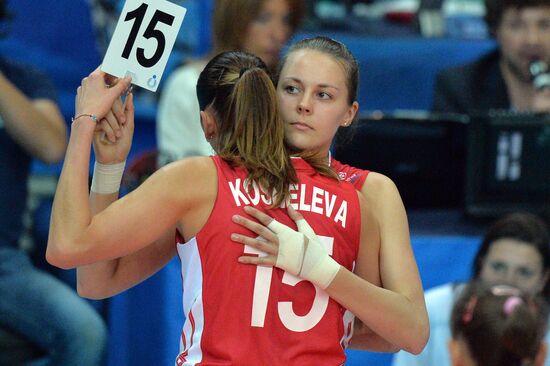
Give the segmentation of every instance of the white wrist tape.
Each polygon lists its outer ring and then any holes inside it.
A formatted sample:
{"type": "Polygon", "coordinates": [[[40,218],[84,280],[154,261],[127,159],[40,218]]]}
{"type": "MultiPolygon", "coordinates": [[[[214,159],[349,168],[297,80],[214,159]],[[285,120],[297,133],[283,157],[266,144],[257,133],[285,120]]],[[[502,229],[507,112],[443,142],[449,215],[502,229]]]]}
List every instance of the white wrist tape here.
{"type": "Polygon", "coordinates": [[[126,161],[115,164],[102,164],[95,161],[94,169],[91,187],[91,191],[100,194],[109,194],[116,193],[119,191],[126,161]]]}
{"type": "Polygon", "coordinates": [[[305,220],[298,220],[297,223],[300,233],[274,220],[267,226],[270,230],[277,234],[279,241],[279,251],[276,263],[276,266],[313,283],[322,289],[326,289],[333,280],[341,266],[333,259],[329,255],[326,249],[315,234],[313,230],[305,220]],[[307,246],[304,245],[304,236],[308,238],[307,246]]]}
{"type": "Polygon", "coordinates": [[[279,250],[276,263],[276,266],[298,277],[303,262],[304,254],[304,235],[273,219],[267,227],[277,235],[279,242],[279,250]]]}
{"type": "Polygon", "coordinates": [[[305,219],[301,219],[296,221],[299,232],[303,234],[308,238],[308,242],[300,275],[303,278],[312,278],[316,281],[310,280],[322,289],[326,289],[330,284],[341,267],[332,257],[330,257],[325,247],[321,242],[311,227],[305,219]]]}
{"type": "Polygon", "coordinates": [[[334,279],[340,268],[340,265],[331,257],[329,255],[326,249],[320,241],[316,240],[309,240],[305,253],[301,271],[300,272],[300,277],[308,280],[322,289],[326,289],[334,279]]]}

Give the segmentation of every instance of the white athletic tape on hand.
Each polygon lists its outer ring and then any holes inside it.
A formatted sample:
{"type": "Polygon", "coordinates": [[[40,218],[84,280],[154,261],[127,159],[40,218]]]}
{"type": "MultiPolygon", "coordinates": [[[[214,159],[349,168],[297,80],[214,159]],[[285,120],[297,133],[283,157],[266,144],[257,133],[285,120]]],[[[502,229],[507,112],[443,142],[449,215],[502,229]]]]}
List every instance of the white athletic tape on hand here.
{"type": "Polygon", "coordinates": [[[317,236],[311,227],[306,220],[302,218],[296,221],[296,224],[299,232],[305,235],[310,241],[313,240],[319,241],[318,237],[317,236]]]}
{"type": "Polygon", "coordinates": [[[276,264],[276,266],[298,277],[301,268],[304,256],[304,235],[273,219],[267,227],[277,235],[279,242],[279,249],[276,264]]]}
{"type": "Polygon", "coordinates": [[[302,266],[302,269],[299,276],[308,280],[324,290],[328,287],[333,280],[340,269],[340,265],[331,257],[329,255],[326,249],[319,240],[309,240],[306,249],[302,266]]]}
{"type": "Polygon", "coordinates": [[[95,161],[94,169],[91,187],[91,191],[100,194],[109,194],[116,193],[119,191],[124,170],[126,161],[115,164],[102,164],[95,161]]]}
{"type": "MultiPolygon", "coordinates": [[[[298,276],[313,283],[322,289],[326,289],[330,284],[340,269],[340,265],[332,258],[329,255],[326,249],[305,219],[301,219],[296,222],[299,233],[284,225],[274,220],[267,227],[278,235],[279,243],[279,257],[278,255],[276,266],[296,275],[279,265],[279,258],[282,252],[281,264],[286,263],[290,256],[298,256],[298,245],[300,248],[300,267],[298,267],[298,276]],[[308,238],[308,243],[304,254],[303,236],[295,234],[302,234],[308,238]]],[[[293,265],[296,265],[296,261],[293,261],[293,265]]]]}

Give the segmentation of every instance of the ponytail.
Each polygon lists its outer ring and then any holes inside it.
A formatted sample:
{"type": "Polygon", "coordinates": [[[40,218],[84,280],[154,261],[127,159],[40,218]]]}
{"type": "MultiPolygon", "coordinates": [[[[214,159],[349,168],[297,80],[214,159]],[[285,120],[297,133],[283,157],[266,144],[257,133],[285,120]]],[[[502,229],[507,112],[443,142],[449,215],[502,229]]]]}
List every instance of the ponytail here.
{"type": "Polygon", "coordinates": [[[256,184],[273,198],[273,208],[290,199],[289,185],[298,181],[284,141],[284,125],[279,113],[275,88],[266,70],[265,64],[257,57],[251,54],[236,51],[222,53],[212,59],[201,74],[197,86],[197,93],[201,110],[211,105],[216,114],[218,132],[212,144],[217,155],[234,166],[243,166],[248,172],[248,183],[256,184]]]}

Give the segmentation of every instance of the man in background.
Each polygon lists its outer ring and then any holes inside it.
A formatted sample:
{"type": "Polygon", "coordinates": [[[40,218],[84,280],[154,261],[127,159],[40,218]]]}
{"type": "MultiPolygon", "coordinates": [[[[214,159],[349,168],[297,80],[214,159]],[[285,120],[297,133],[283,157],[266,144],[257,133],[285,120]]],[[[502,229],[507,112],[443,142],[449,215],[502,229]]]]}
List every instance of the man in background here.
{"type": "Polygon", "coordinates": [[[525,112],[550,112],[550,86],[539,88],[535,87],[529,66],[537,60],[550,64],[550,2],[546,0],[485,0],[486,13],[485,19],[489,29],[497,44],[497,49],[469,64],[444,70],[437,77],[434,95],[433,110],[439,112],[471,114],[477,112],[485,112],[492,109],[502,109],[525,112]]]}

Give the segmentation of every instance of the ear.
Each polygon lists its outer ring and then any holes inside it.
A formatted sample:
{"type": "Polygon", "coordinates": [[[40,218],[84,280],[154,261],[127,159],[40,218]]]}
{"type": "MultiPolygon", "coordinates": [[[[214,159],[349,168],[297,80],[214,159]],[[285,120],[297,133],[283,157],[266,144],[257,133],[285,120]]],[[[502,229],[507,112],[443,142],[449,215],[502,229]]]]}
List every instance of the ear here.
{"type": "Polygon", "coordinates": [[[215,118],[211,111],[206,110],[204,111],[200,111],[201,126],[202,126],[205,136],[207,140],[211,140],[217,133],[217,127],[215,118]]]}
{"type": "Polygon", "coordinates": [[[545,362],[547,356],[548,346],[546,342],[542,341],[536,356],[535,355],[534,365],[537,366],[543,366],[545,362]]]}
{"type": "Polygon", "coordinates": [[[348,126],[352,123],[358,111],[359,107],[358,101],[354,101],[350,107],[349,107],[343,122],[341,126],[347,127],[348,126]]]}

